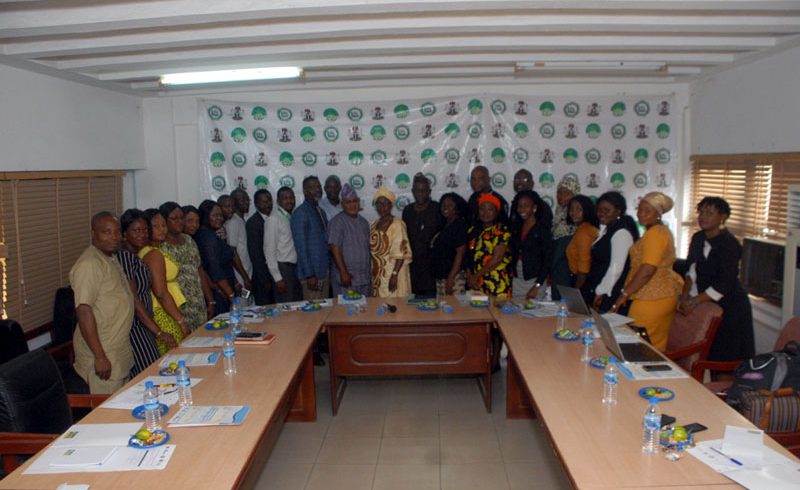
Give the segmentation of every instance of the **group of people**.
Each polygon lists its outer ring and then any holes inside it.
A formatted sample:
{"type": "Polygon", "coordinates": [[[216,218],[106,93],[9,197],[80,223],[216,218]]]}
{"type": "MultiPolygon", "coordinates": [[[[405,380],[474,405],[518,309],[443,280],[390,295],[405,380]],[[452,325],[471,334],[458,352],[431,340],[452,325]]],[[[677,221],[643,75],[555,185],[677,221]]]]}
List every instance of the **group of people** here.
{"type": "Polygon", "coordinates": [[[752,315],[747,297],[737,280],[741,247],[724,226],[731,209],[722,198],[706,198],[697,206],[700,230],[692,239],[685,279],[673,271],[676,250],[671,232],[660,220],[673,206],[672,198],[656,191],[643,196],[636,211],[644,235],[628,212],[625,198],[619,192],[606,192],[595,201],[581,194],[578,180],[566,176],[558,185],[555,211],[534,190],[532,173],[523,169],[514,176],[512,205],[491,188],[488,168],[477,165],[470,174],[472,193],[468,200],[453,192],[442,195],[439,202],[431,200],[431,183],[422,173],[414,176],[412,186],[413,201],[403,209],[401,218],[393,215],[397,196],[383,186],[372,197],[378,217],[371,225],[361,214],[361,201],[355,189],[330,175],[323,186],[317,177],[309,176],[302,180],[303,202],[297,206],[293,189],[282,186],[274,198],[265,188],[254,193],[255,212],[250,217],[250,196],[242,189],[195,207],[166,202],[157,209],[125,211],[118,221],[111,213],[98,213],[92,220],[92,245],[80,257],[69,274],[77,305],[76,370],[88,383],[93,393],[112,392],[213,316],[229,311],[232,299],[247,289],[257,305],[324,298],[353,290],[365,296],[406,298],[410,294],[429,297],[477,291],[493,297],[542,298],[548,290],[558,300],[558,285],[576,287],[597,310],[624,312],[646,329],[655,348],[665,349],[673,314],[689,314],[698,303],[715,300],[725,310],[722,327],[710,355],[717,360],[749,358],[753,350],[752,315]]]}

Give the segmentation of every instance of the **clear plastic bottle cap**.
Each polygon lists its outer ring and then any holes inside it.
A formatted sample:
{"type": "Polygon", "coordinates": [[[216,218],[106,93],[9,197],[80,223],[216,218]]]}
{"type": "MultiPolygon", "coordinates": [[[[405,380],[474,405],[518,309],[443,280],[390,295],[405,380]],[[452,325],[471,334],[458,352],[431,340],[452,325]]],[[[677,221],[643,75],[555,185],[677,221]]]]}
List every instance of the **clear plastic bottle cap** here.
{"type": "Polygon", "coordinates": [[[147,389],[152,388],[154,387],[154,383],[151,381],[147,381],[145,384],[145,388],[147,389]]]}
{"type": "Polygon", "coordinates": [[[180,360],[178,363],[178,366],[181,367],[185,367],[186,365],[184,360],[180,360]]]}

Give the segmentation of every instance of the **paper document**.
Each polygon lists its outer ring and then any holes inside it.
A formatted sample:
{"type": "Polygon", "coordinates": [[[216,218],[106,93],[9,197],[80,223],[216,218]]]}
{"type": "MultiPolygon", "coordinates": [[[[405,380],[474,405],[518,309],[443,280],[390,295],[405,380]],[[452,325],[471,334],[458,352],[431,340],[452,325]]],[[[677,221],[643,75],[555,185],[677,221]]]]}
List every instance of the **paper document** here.
{"type": "Polygon", "coordinates": [[[64,452],[74,449],[88,449],[86,448],[51,447],[44,451],[23,473],[28,474],[50,474],[57,473],[90,472],[130,471],[139,470],[158,470],[166,468],[176,446],[168,444],[154,448],[145,450],[133,448],[126,446],[115,446],[110,456],[100,464],[90,465],[64,465],[59,463],[64,461],[64,452]]]}
{"type": "Polygon", "coordinates": [[[184,406],[169,420],[169,427],[213,426],[236,425],[241,425],[249,412],[251,406],[184,406]]]}
{"type": "MultiPolygon", "coordinates": [[[[146,381],[152,381],[154,385],[159,386],[159,402],[169,406],[176,404],[178,400],[177,387],[174,386],[176,380],[175,376],[149,376],[138,383],[124,390],[102,404],[100,408],[121,409],[131,410],[143,404],[143,400],[145,388],[144,387],[146,381]]],[[[201,378],[191,377],[191,386],[194,387],[203,380],[201,378]]]]}
{"type": "Polygon", "coordinates": [[[76,424],[72,426],[53,443],[53,446],[58,446],[63,447],[68,446],[72,447],[77,446],[119,446],[127,444],[128,438],[142,427],[142,421],[123,423],[85,424],[76,424]]]}
{"type": "Polygon", "coordinates": [[[721,451],[730,456],[738,460],[746,467],[760,467],[762,463],[764,445],[763,444],[763,431],[759,429],[751,429],[726,425],[721,451]]]}
{"type": "Polygon", "coordinates": [[[723,450],[723,439],[700,442],[694,447],[687,450],[687,452],[715,470],[748,489],[755,490],[769,490],[800,489],[800,465],[771,449],[764,446],[762,450],[762,460],[760,465],[751,467],[733,462],[731,456],[723,450]]]}
{"type": "Polygon", "coordinates": [[[333,298],[327,298],[325,299],[317,300],[301,301],[281,303],[277,305],[279,311],[287,312],[290,311],[300,311],[305,306],[309,304],[317,304],[324,308],[333,306],[333,298]]]}
{"type": "Polygon", "coordinates": [[[107,462],[118,448],[117,446],[80,446],[78,447],[61,447],[54,453],[53,458],[50,463],[50,467],[71,468],[83,468],[95,466],[99,466],[107,462]]]}
{"type": "Polygon", "coordinates": [[[222,347],[224,341],[223,337],[194,336],[184,341],[180,345],[180,347],[185,348],[201,348],[218,347],[222,347]]]}
{"type": "Polygon", "coordinates": [[[601,315],[612,327],[624,325],[634,322],[636,319],[629,317],[616,313],[612,312],[608,312],[601,315]]]}
{"type": "Polygon", "coordinates": [[[210,366],[215,365],[218,359],[221,355],[221,351],[214,352],[193,353],[175,354],[166,354],[159,363],[159,366],[165,367],[170,365],[172,363],[178,363],[181,361],[185,361],[186,366],[192,367],[201,366],[210,366]]]}
{"type": "Polygon", "coordinates": [[[629,379],[636,380],[654,380],[675,379],[688,378],[690,375],[674,364],[665,360],[664,362],[640,363],[618,363],[618,366],[622,365],[625,369],[620,369],[629,379]],[[668,371],[646,371],[643,366],[652,365],[663,365],[664,363],[669,365],[673,368],[668,371]]]}

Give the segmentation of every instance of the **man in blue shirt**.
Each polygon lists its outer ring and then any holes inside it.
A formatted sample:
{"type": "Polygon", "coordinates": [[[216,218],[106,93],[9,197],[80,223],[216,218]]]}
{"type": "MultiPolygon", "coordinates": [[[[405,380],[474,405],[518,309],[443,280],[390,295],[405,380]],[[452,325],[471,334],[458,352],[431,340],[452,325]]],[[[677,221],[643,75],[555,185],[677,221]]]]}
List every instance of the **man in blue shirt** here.
{"type": "Polygon", "coordinates": [[[322,299],[328,297],[328,289],[329,257],[327,231],[327,218],[319,203],[323,195],[322,187],[318,178],[314,176],[309,176],[303,179],[302,185],[305,202],[295,209],[291,219],[291,228],[297,256],[297,276],[301,283],[303,292],[303,300],[322,299]]]}

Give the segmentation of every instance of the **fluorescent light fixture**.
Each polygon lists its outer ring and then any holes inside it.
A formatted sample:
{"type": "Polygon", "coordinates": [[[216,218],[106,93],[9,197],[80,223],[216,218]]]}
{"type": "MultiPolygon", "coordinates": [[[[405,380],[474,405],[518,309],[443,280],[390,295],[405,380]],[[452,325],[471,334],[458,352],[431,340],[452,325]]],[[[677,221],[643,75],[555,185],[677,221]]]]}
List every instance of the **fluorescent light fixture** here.
{"type": "Polygon", "coordinates": [[[603,70],[610,71],[619,70],[642,71],[663,71],[666,67],[666,62],[638,61],[602,61],[588,60],[586,61],[547,61],[537,62],[517,63],[515,67],[515,71],[559,71],[582,70],[603,70]]]}
{"type": "Polygon", "coordinates": [[[160,83],[163,85],[184,85],[193,84],[230,82],[256,80],[282,79],[291,78],[300,78],[304,71],[298,67],[266,67],[264,68],[240,69],[167,74],[160,77],[160,83]]]}

